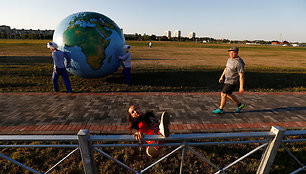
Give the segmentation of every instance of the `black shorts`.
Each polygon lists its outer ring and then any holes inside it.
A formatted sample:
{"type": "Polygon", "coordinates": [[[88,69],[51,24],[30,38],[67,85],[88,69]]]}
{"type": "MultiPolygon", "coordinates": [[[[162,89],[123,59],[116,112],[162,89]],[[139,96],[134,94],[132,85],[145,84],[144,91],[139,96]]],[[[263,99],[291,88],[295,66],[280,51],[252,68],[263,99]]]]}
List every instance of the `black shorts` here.
{"type": "Polygon", "coordinates": [[[236,87],[236,85],[226,84],[225,83],[221,92],[227,94],[232,94],[236,87]]]}

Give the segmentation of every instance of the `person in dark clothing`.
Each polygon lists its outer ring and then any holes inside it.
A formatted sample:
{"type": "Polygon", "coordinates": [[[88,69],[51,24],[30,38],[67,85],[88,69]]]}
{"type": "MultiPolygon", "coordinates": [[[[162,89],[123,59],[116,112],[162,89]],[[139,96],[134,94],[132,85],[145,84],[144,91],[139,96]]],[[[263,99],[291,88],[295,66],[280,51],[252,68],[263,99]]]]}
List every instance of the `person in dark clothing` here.
{"type": "Polygon", "coordinates": [[[54,91],[57,92],[59,91],[58,84],[58,80],[59,76],[62,76],[63,79],[66,87],[67,92],[70,93],[72,92],[71,84],[69,78],[66,68],[69,68],[68,63],[68,59],[65,54],[65,53],[57,49],[58,47],[56,43],[54,42],[50,42],[48,43],[47,44],[47,48],[49,48],[52,52],[52,56],[54,64],[52,79],[54,88],[54,91]],[[66,59],[66,64],[64,63],[64,59],[66,59]]]}

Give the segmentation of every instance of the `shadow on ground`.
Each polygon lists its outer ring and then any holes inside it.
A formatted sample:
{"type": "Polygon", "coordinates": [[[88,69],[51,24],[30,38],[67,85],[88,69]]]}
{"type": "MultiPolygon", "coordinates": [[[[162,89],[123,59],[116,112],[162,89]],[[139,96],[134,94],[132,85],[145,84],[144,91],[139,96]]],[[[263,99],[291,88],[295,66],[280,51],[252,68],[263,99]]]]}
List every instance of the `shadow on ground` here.
{"type": "MultiPolygon", "coordinates": [[[[150,72],[136,72],[138,71],[132,73],[132,85],[141,86],[159,86],[176,87],[180,87],[188,89],[202,89],[205,91],[220,91],[223,86],[217,82],[222,72],[221,71],[209,70],[186,71],[182,70],[168,70],[170,71],[150,72]]],[[[306,75],[302,73],[274,73],[252,72],[245,72],[245,90],[252,91],[286,91],[293,88],[303,88],[305,85],[306,75]]],[[[118,84],[119,83],[124,83],[123,77],[119,75],[120,76],[110,76],[106,78],[106,82],[118,84]]]]}
{"type": "MultiPolygon", "coordinates": [[[[253,110],[247,110],[247,108],[244,110],[239,113],[259,113],[274,112],[274,113],[277,112],[289,112],[302,111],[306,111],[306,107],[284,107],[280,108],[269,109],[253,110]]],[[[223,112],[229,114],[233,114],[237,112],[223,112]]]]}
{"type": "MultiPolygon", "coordinates": [[[[150,65],[136,66],[132,67],[132,86],[127,88],[120,68],[117,72],[102,78],[90,79],[81,78],[70,74],[70,78],[73,88],[77,92],[114,92],[125,91],[144,92],[148,91],[153,92],[198,92],[221,91],[222,85],[217,82],[222,72],[224,67],[216,67],[202,66],[188,67],[162,66],[150,65]]],[[[22,92],[28,91],[35,92],[39,92],[50,91],[52,82],[51,80],[53,63],[51,56],[0,56],[0,73],[1,77],[0,86],[0,91],[5,92],[17,91],[22,92]]],[[[253,68],[251,69],[246,69],[245,76],[245,91],[252,91],[271,92],[280,91],[305,91],[306,74],[304,69],[268,69],[253,68]]]]}
{"type": "Polygon", "coordinates": [[[19,64],[24,65],[38,64],[43,63],[53,63],[53,61],[50,53],[50,56],[0,56],[0,65],[21,65],[19,64]]]}

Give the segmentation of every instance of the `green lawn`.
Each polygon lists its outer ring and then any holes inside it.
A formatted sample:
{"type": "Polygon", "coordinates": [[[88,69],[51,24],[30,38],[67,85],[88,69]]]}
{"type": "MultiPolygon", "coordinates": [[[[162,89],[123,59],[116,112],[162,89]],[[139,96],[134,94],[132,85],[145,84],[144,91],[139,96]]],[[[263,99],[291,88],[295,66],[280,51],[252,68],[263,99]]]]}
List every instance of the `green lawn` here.
{"type": "MultiPolygon", "coordinates": [[[[175,92],[202,92],[220,91],[221,85],[217,82],[224,68],[227,57],[227,49],[231,45],[223,44],[209,44],[174,42],[153,42],[153,48],[149,49],[146,42],[133,41],[127,43],[132,46],[132,84],[128,89],[124,83],[124,79],[121,73],[121,68],[116,72],[106,77],[94,79],[85,79],[70,74],[73,91],[78,93],[89,92],[123,92],[127,91],[136,92],[160,91],[175,92]]],[[[246,63],[245,72],[245,91],[287,91],[291,92],[306,91],[306,48],[281,47],[269,46],[251,46],[239,45],[241,52],[246,63]]],[[[1,77],[0,86],[0,92],[48,92],[52,91],[52,60],[50,51],[46,47],[46,40],[0,40],[0,54],[0,73],[1,77]]],[[[66,90],[60,78],[60,87],[62,91],[66,90]]]]}

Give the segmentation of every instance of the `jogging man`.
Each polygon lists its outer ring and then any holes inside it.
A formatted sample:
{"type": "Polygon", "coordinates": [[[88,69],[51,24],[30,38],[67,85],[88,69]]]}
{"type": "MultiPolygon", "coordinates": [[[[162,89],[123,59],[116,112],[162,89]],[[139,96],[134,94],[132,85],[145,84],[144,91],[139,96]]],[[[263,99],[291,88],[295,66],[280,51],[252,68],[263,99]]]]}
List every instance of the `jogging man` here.
{"type": "Polygon", "coordinates": [[[236,111],[238,114],[241,110],[241,109],[246,105],[242,103],[232,94],[239,82],[239,93],[243,93],[244,91],[244,68],[245,62],[238,56],[238,51],[240,50],[236,47],[232,47],[228,50],[230,57],[227,61],[226,67],[223,72],[219,80],[219,84],[220,83],[224,82],[223,88],[221,94],[221,100],[219,108],[213,111],[212,112],[216,114],[220,114],[223,113],[223,109],[226,103],[227,98],[231,99],[231,100],[237,104],[237,108],[236,111]],[[224,79],[225,76],[225,81],[224,79]]]}

